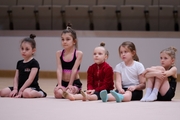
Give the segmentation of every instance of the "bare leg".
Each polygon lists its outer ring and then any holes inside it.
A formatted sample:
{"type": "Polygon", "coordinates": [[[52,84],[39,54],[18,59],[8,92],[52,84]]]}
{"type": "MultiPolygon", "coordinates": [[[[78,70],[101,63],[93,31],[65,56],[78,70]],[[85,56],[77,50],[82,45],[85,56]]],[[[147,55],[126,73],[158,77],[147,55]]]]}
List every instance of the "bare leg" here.
{"type": "Polygon", "coordinates": [[[83,95],[81,94],[76,94],[79,93],[79,87],[78,89],[75,85],[73,90],[74,91],[72,91],[68,89],[68,90],[63,92],[63,94],[64,98],[68,99],[72,101],[77,100],[83,100],[83,95]]]}
{"type": "Polygon", "coordinates": [[[11,89],[10,91],[9,87],[2,89],[0,93],[0,96],[3,97],[9,97],[11,92],[11,89]]]}
{"type": "Polygon", "coordinates": [[[81,100],[86,101],[86,96],[84,92],[83,91],[83,95],[82,93],[80,94],[72,94],[65,91],[63,93],[64,98],[69,99],[71,101],[77,100],[81,100]]]}
{"type": "Polygon", "coordinates": [[[124,99],[121,101],[125,102],[127,102],[131,101],[132,96],[132,92],[130,91],[126,91],[124,95],[123,93],[124,99]]]}
{"type": "Polygon", "coordinates": [[[154,101],[157,99],[158,91],[162,96],[166,94],[166,93],[169,89],[169,87],[170,87],[167,79],[165,80],[156,79],[155,84],[153,90],[151,94],[147,99],[146,101],[150,101],[149,102],[154,101]]]}
{"type": "Polygon", "coordinates": [[[151,77],[153,78],[148,78],[146,85],[146,88],[153,88],[154,86],[155,81],[155,77],[151,77]]]}
{"type": "Polygon", "coordinates": [[[149,76],[148,79],[146,86],[147,90],[146,88],[146,92],[145,96],[139,101],[153,101],[157,99],[157,95],[160,87],[163,81],[164,80],[161,80],[156,77],[153,77],[158,73],[160,73],[166,70],[161,66],[157,66],[155,67],[151,67],[151,72],[149,72],[145,75],[148,75],[145,77],[149,76]]]}
{"type": "Polygon", "coordinates": [[[63,90],[61,89],[56,89],[55,87],[54,92],[55,98],[60,99],[64,96],[61,94],[63,94],[63,90]]]}
{"type": "MultiPolygon", "coordinates": [[[[106,90],[102,90],[100,93],[100,95],[102,102],[105,102],[110,101],[108,102],[112,101],[116,101],[119,102],[115,99],[117,98],[119,93],[114,93],[113,95],[111,90],[111,93],[108,94],[106,90]],[[116,95],[115,96],[115,94],[116,94],[116,95]]],[[[114,90],[113,92],[115,92],[114,90]]],[[[124,97],[124,96],[123,95],[123,97],[124,97]]]]}
{"type": "Polygon", "coordinates": [[[116,100],[116,102],[119,102],[117,103],[121,102],[123,102],[121,101],[125,98],[124,97],[122,94],[115,92],[117,91],[111,90],[110,92],[114,97],[116,100]]]}
{"type": "Polygon", "coordinates": [[[89,97],[87,97],[89,101],[99,100],[98,99],[97,95],[94,94],[90,95],[89,95],[90,94],[86,95],[89,97]]]}
{"type": "Polygon", "coordinates": [[[150,96],[146,98],[146,101],[149,102],[155,101],[157,98],[158,92],[161,85],[163,81],[164,80],[160,80],[156,78],[155,81],[153,89],[150,95],[148,95],[150,96]]]}
{"type": "Polygon", "coordinates": [[[163,96],[166,94],[170,87],[168,80],[164,80],[161,85],[159,89],[159,93],[163,96]]]}
{"type": "Polygon", "coordinates": [[[108,101],[116,101],[115,97],[111,94],[109,94],[111,93],[107,94],[108,98],[108,101]]]}
{"type": "Polygon", "coordinates": [[[140,101],[143,102],[147,101],[146,100],[150,95],[154,86],[155,79],[154,81],[155,78],[153,76],[152,78],[148,78],[146,85],[146,92],[144,96],[140,101]]]}
{"type": "Polygon", "coordinates": [[[87,93],[86,93],[82,91],[80,91],[82,96],[83,96],[83,99],[81,100],[86,101],[87,99],[87,93]]]}
{"type": "MultiPolygon", "coordinates": [[[[126,102],[131,101],[132,93],[131,91],[126,91],[125,94],[116,93],[121,95],[120,99],[122,99],[123,102],[126,102]]],[[[108,101],[116,101],[116,100],[116,98],[111,94],[113,93],[111,93],[107,95],[108,97],[108,101]]],[[[121,100],[118,100],[117,102],[121,102],[121,100]]]]}
{"type": "MultiPolygon", "coordinates": [[[[72,101],[76,100],[75,97],[76,96],[66,91],[64,91],[63,94],[64,98],[67,99],[71,100],[72,101]]],[[[82,95],[81,94],[81,96],[82,96],[82,95]]]]}
{"type": "Polygon", "coordinates": [[[39,98],[43,97],[42,93],[37,91],[30,88],[26,88],[23,92],[23,98],[39,98]]]}

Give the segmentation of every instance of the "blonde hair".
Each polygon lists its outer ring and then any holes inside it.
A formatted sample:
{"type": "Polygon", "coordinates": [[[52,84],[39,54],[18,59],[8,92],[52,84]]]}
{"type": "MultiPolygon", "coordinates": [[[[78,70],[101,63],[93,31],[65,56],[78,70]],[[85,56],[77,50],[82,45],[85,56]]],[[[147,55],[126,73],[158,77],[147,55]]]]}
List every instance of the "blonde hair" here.
{"type": "Polygon", "coordinates": [[[160,53],[164,52],[170,56],[170,57],[175,59],[176,58],[176,54],[175,54],[177,50],[175,47],[170,47],[168,48],[167,48],[161,51],[160,53]]]}

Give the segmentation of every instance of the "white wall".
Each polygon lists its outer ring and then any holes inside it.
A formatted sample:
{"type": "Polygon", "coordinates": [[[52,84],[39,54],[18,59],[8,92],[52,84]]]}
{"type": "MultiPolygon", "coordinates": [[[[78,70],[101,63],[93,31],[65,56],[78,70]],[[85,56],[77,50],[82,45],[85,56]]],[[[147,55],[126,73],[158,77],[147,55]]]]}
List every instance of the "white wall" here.
{"type": "MultiPolygon", "coordinates": [[[[101,43],[102,41],[106,43],[106,49],[109,51],[110,55],[109,59],[107,61],[114,69],[115,65],[121,62],[118,52],[118,48],[121,43],[125,41],[131,41],[136,45],[137,53],[139,57],[141,62],[143,63],[145,67],[149,67],[153,65],[160,65],[160,63],[159,54],[162,49],[172,46],[176,47],[179,51],[180,51],[179,47],[180,43],[180,38],[176,37],[174,38],[166,37],[159,37],[158,35],[155,37],[148,37],[137,37],[138,35],[137,34],[134,38],[131,34],[129,38],[128,35],[126,37],[122,37],[118,35],[113,35],[115,36],[110,35],[108,36],[105,31],[105,33],[103,33],[107,35],[88,35],[87,36],[88,32],[84,33],[77,32],[81,35],[78,36],[78,46],[79,50],[83,51],[83,60],[82,62],[80,71],[85,73],[88,67],[88,66],[92,64],[93,63],[93,59],[92,57],[93,53],[93,49],[101,43]]],[[[62,33],[58,31],[58,35],[45,35],[47,34],[37,36],[35,39],[37,44],[37,51],[35,55],[35,58],[39,61],[40,65],[42,71],[55,71],[56,69],[56,62],[55,55],[57,50],[62,49],[61,44],[60,33],[62,33]]],[[[0,70],[14,70],[16,67],[16,63],[19,59],[23,59],[22,58],[20,54],[20,42],[23,38],[28,36],[30,33],[26,35],[3,35],[1,32],[0,37],[0,70]]],[[[180,52],[178,52],[177,51],[176,58],[176,65],[178,69],[178,73],[180,73],[180,52]]],[[[92,34],[91,32],[88,34],[92,34]]],[[[142,36],[144,35],[140,35],[138,36],[142,36]]],[[[139,33],[142,34],[144,33],[139,33]]]]}

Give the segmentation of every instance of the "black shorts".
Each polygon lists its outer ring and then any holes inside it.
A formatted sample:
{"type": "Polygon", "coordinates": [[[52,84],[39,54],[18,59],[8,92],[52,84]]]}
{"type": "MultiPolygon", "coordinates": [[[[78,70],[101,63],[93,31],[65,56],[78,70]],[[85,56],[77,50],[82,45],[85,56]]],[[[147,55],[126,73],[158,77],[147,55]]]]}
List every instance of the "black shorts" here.
{"type": "Polygon", "coordinates": [[[169,90],[168,90],[164,96],[162,96],[159,92],[158,94],[157,101],[171,101],[172,99],[175,95],[176,86],[177,82],[169,82],[170,86],[169,90]]]}
{"type": "MultiPolygon", "coordinates": [[[[30,88],[39,92],[40,91],[42,91],[44,95],[43,97],[46,97],[47,95],[47,93],[42,90],[43,89],[32,87],[28,87],[26,88],[30,88]]],[[[10,90],[13,91],[13,87],[9,87],[10,90]]],[[[19,89],[18,90],[19,92],[19,89]]]]}
{"type": "MultiPolygon", "coordinates": [[[[80,80],[81,79],[76,79],[75,81],[74,79],[73,86],[77,86],[75,87],[79,88],[79,94],[81,89],[82,89],[82,84],[80,80]]],[[[62,79],[61,85],[65,87],[67,87],[69,83],[70,82],[63,81],[62,79]]],[[[58,85],[59,84],[55,85],[58,86],[58,85]]]]}
{"type": "MultiPolygon", "coordinates": [[[[140,100],[143,96],[143,91],[141,90],[134,90],[132,93],[131,101],[140,100]]],[[[128,89],[126,88],[122,88],[126,91],[128,89]]],[[[119,93],[117,89],[116,91],[118,93],[119,93]]]]}

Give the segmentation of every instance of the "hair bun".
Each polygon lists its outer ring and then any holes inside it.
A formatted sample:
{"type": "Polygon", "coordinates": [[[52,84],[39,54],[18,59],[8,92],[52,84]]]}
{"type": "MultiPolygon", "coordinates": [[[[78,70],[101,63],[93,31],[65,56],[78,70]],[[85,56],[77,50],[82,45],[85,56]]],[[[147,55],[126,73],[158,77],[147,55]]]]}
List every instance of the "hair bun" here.
{"type": "Polygon", "coordinates": [[[178,50],[174,47],[172,46],[169,48],[175,52],[178,50]]]}
{"type": "Polygon", "coordinates": [[[70,23],[67,24],[67,29],[68,27],[72,28],[72,24],[70,23]]]}
{"type": "Polygon", "coordinates": [[[105,47],[105,43],[103,41],[102,43],[101,41],[100,46],[105,47]]]}
{"type": "Polygon", "coordinates": [[[30,38],[33,39],[37,36],[33,34],[30,34],[30,38]]]}

